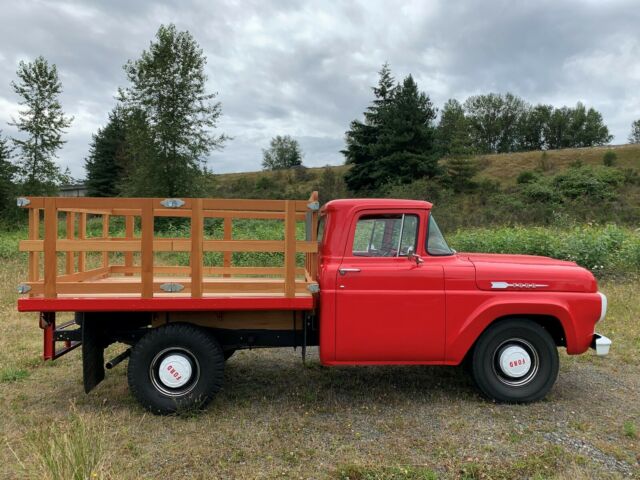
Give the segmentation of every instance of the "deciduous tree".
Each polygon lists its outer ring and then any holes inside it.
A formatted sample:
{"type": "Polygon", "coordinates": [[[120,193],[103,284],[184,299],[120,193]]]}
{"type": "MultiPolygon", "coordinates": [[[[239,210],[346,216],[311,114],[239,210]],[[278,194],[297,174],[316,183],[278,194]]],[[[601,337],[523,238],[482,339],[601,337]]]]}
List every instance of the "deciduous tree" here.
{"type": "Polygon", "coordinates": [[[629,138],[629,143],[638,144],[640,144],[640,119],[638,119],[633,122],[631,126],[631,132],[629,138]]]}
{"type": "Polygon", "coordinates": [[[21,61],[17,71],[18,81],[11,84],[14,91],[21,99],[18,103],[23,107],[19,112],[18,119],[12,119],[10,125],[15,126],[22,135],[12,139],[18,151],[19,176],[22,183],[21,190],[23,194],[34,195],[50,195],[55,193],[62,179],[59,168],[54,160],[57,152],[65,142],[62,138],[66,128],[70,126],[72,118],[64,115],[59,99],[62,89],[56,66],[49,64],[41,55],[32,62],[21,61]]]}
{"type": "Polygon", "coordinates": [[[275,170],[288,169],[302,166],[303,153],[297,140],[288,135],[282,136],[279,135],[271,139],[269,149],[263,149],[263,160],[262,165],[264,170],[275,170]]]}
{"type": "Polygon", "coordinates": [[[206,87],[207,77],[204,71],[207,58],[189,31],[180,31],[173,24],[159,28],[155,39],[137,61],[129,61],[124,67],[131,86],[120,90],[120,98],[128,116],[133,116],[139,127],[129,132],[140,134],[140,138],[130,140],[132,144],[137,144],[137,157],[127,178],[126,191],[131,194],[167,196],[186,196],[196,194],[202,178],[206,157],[212,150],[221,148],[227,137],[223,135],[214,135],[212,131],[217,125],[221,112],[221,104],[214,101],[217,93],[209,93],[206,87]],[[146,151],[141,151],[139,147],[149,139],[151,143],[146,151]]]}

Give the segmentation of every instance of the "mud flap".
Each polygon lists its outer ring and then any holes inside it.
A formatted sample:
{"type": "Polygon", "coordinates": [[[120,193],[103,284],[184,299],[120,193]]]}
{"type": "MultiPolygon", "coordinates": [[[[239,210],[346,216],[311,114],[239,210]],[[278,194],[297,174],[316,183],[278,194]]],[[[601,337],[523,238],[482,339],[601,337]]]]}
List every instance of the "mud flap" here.
{"type": "Polygon", "coordinates": [[[104,341],[102,329],[99,326],[99,322],[86,320],[84,314],[79,312],[75,315],[77,320],[82,326],[82,350],[83,380],[85,393],[89,393],[94,388],[105,378],[104,359],[104,341]]]}

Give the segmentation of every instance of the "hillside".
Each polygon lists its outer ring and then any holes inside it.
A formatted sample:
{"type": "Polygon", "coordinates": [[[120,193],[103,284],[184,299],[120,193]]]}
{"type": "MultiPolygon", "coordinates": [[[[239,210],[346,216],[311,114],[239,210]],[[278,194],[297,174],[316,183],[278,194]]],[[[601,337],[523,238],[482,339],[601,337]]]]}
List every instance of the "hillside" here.
{"type": "MultiPolygon", "coordinates": [[[[544,175],[550,175],[563,171],[576,161],[592,166],[603,165],[603,155],[610,150],[616,153],[616,166],[621,169],[640,169],[640,144],[583,148],[498,154],[473,156],[479,170],[474,178],[479,181],[486,179],[497,181],[504,187],[515,185],[518,175],[524,171],[539,171],[544,175]]],[[[245,195],[259,197],[258,193],[268,193],[285,198],[288,191],[295,190],[302,192],[307,192],[318,188],[321,184],[323,172],[330,171],[338,178],[342,178],[349,166],[341,165],[328,167],[307,168],[301,172],[279,171],[265,171],[211,175],[210,187],[214,190],[232,197],[245,195]]]]}

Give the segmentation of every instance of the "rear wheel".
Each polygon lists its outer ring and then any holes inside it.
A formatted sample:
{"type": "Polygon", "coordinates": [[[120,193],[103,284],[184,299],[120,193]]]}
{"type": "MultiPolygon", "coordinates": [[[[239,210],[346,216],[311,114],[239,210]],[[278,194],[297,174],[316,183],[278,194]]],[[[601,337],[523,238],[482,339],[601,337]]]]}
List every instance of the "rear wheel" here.
{"type": "Polygon", "coordinates": [[[558,374],[559,362],[557,348],[551,335],[539,325],[525,319],[503,320],[488,328],[479,339],[473,351],[471,373],[478,387],[486,396],[499,402],[522,403],[537,401],[544,398],[555,382],[558,374]]]}
{"type": "Polygon", "coordinates": [[[143,407],[154,413],[167,414],[182,410],[202,408],[208,404],[222,386],[224,363],[223,351],[217,341],[207,332],[201,328],[186,324],[170,324],[152,330],[143,336],[133,348],[128,367],[128,379],[130,390],[143,407]]]}
{"type": "Polygon", "coordinates": [[[231,349],[229,350],[224,350],[223,355],[224,355],[224,359],[225,361],[232,357],[236,351],[235,349],[231,349]]]}

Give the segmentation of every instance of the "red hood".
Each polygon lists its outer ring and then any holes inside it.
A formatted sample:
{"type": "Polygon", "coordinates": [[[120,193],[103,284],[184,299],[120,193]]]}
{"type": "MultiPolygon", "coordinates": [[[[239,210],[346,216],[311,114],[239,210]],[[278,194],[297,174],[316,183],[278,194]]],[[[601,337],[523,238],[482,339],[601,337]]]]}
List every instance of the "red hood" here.
{"type": "Polygon", "coordinates": [[[556,291],[579,292],[597,292],[597,286],[594,276],[587,270],[572,262],[539,256],[526,255],[461,253],[460,256],[467,258],[474,264],[476,271],[476,283],[478,288],[482,290],[503,291],[556,291]]]}

